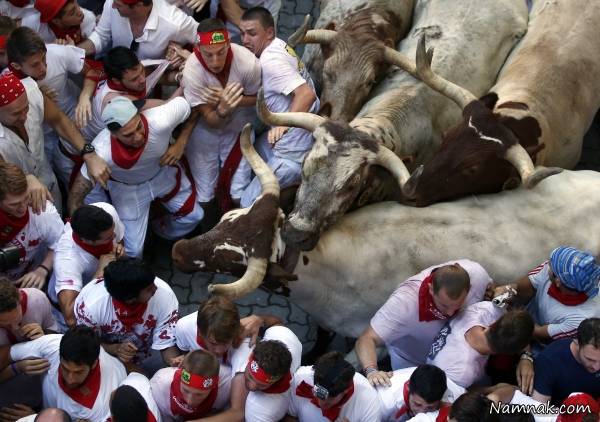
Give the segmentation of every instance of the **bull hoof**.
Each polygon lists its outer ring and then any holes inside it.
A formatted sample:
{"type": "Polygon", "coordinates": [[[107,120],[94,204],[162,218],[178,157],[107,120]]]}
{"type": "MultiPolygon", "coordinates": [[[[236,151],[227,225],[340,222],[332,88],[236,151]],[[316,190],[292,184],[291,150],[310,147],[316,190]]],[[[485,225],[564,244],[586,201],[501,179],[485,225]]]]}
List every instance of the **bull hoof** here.
{"type": "Polygon", "coordinates": [[[548,167],[538,166],[534,171],[524,182],[524,186],[528,189],[535,187],[538,183],[544,179],[553,175],[561,173],[563,170],[562,168],[552,167],[548,167]]]}

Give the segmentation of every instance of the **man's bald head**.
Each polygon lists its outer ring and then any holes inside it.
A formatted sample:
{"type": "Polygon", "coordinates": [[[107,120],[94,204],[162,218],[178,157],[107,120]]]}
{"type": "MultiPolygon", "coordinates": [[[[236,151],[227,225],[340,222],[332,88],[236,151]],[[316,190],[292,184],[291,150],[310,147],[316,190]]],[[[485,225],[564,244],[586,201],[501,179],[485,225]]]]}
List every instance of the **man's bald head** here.
{"type": "Polygon", "coordinates": [[[61,409],[57,408],[47,408],[43,410],[35,417],[34,422],[71,422],[71,418],[67,412],[61,409]]]}

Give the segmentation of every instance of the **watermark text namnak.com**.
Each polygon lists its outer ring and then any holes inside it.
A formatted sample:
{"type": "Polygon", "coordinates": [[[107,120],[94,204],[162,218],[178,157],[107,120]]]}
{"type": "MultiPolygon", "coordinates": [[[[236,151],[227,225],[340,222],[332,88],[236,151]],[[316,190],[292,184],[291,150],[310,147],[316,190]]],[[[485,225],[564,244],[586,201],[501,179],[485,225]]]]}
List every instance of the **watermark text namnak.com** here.
{"type": "Polygon", "coordinates": [[[499,403],[493,403],[490,409],[490,413],[502,414],[525,413],[529,413],[541,415],[556,414],[592,413],[590,406],[581,404],[575,405],[564,405],[557,406],[553,405],[549,402],[537,404],[514,404],[498,402],[499,403]]]}

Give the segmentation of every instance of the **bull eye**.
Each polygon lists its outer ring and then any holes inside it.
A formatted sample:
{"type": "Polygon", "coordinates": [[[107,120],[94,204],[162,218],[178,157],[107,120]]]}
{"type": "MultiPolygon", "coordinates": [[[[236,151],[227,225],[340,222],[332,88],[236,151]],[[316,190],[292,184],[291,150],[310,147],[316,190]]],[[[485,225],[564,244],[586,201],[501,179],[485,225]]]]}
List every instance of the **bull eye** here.
{"type": "Polygon", "coordinates": [[[479,168],[478,165],[473,165],[462,169],[461,172],[462,174],[467,176],[471,176],[477,173],[479,168]]]}

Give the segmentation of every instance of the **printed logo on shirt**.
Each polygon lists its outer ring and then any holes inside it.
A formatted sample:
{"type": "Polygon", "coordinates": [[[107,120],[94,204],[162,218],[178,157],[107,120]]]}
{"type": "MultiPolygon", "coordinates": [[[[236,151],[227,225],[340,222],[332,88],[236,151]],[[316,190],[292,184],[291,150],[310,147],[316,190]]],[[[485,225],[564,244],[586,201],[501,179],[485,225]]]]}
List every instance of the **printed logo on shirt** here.
{"type": "Polygon", "coordinates": [[[286,44],[285,47],[285,49],[288,53],[289,54],[297,60],[297,67],[299,72],[303,70],[304,68],[304,64],[298,56],[297,54],[293,48],[286,44]]]}
{"type": "Polygon", "coordinates": [[[431,348],[427,357],[428,360],[433,360],[437,355],[444,347],[446,343],[448,335],[451,333],[451,328],[448,321],[442,329],[441,329],[433,343],[432,342],[431,348]]]}

